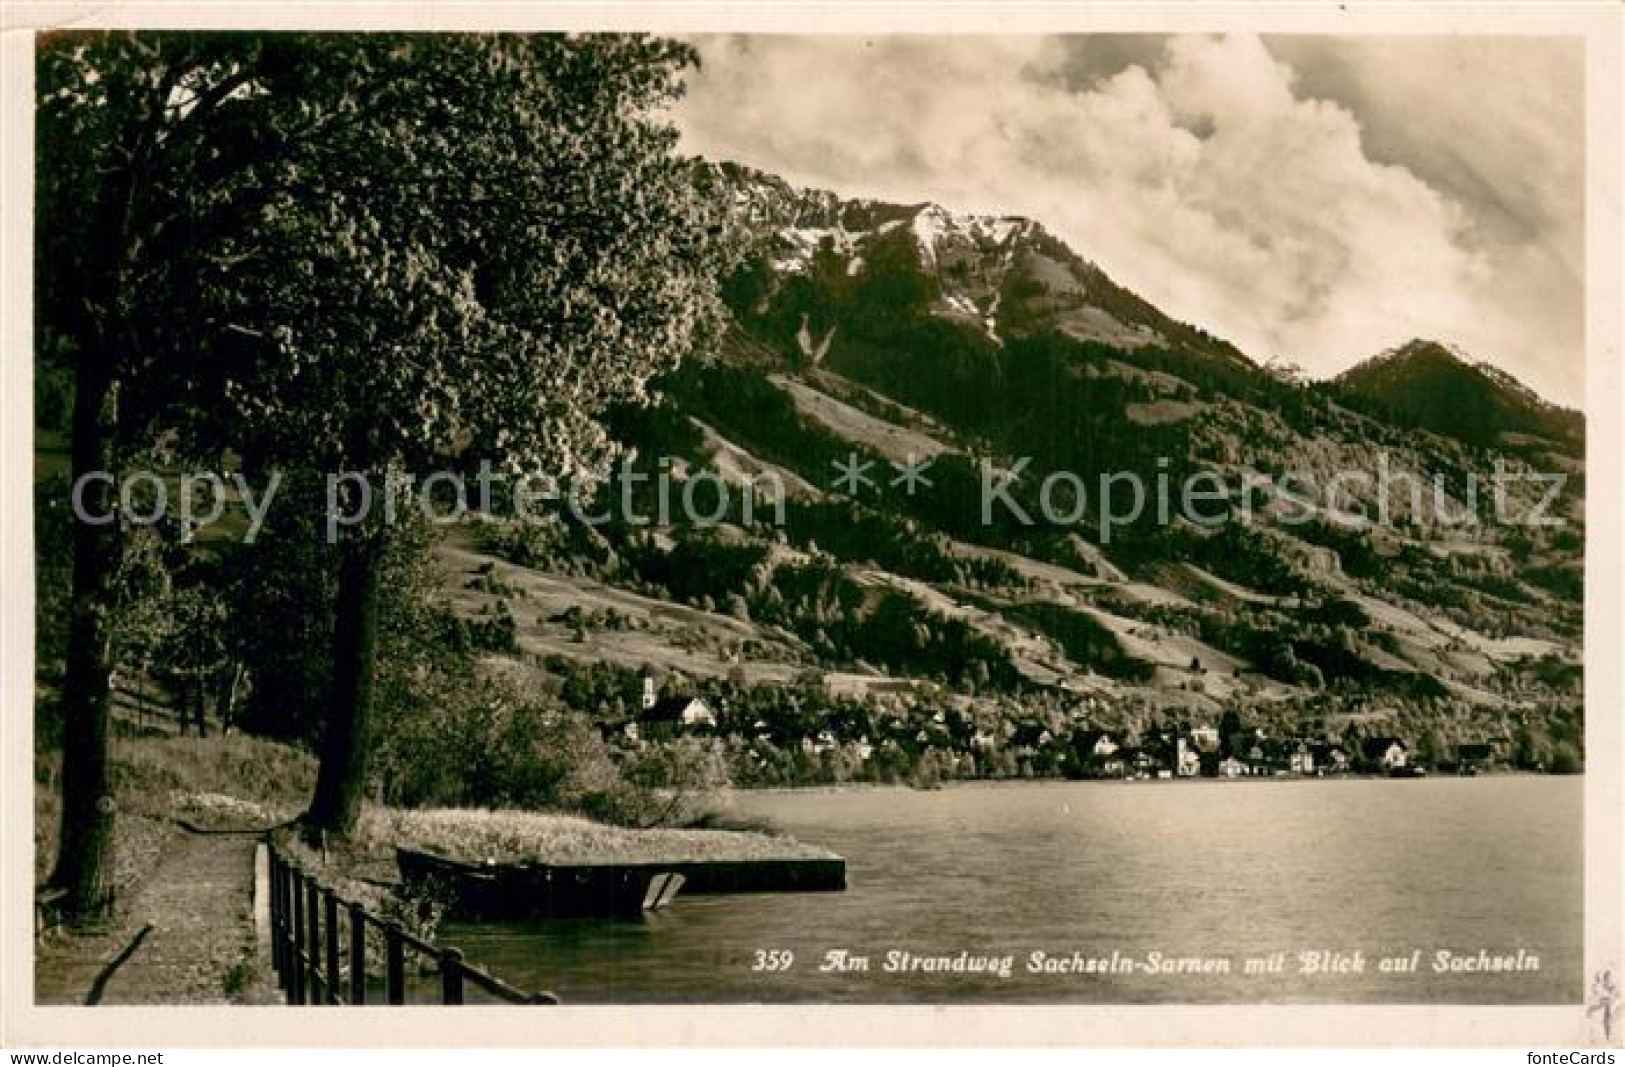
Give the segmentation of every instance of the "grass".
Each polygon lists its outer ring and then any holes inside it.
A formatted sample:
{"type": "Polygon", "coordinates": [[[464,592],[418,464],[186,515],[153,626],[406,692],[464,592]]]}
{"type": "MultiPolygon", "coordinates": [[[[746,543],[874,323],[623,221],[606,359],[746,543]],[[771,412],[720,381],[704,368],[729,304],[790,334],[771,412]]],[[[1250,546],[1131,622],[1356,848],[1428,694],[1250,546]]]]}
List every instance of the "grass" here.
{"type": "Polygon", "coordinates": [[[754,831],[699,829],[627,829],[605,825],[572,815],[512,810],[443,809],[399,810],[378,809],[368,813],[360,835],[365,838],[417,846],[442,855],[467,861],[575,863],[592,862],[663,862],[818,857],[829,853],[787,838],[754,831]]]}
{"type": "Polygon", "coordinates": [[[772,375],[769,380],[789,394],[800,412],[816,421],[840,438],[868,447],[897,462],[912,462],[916,459],[928,459],[951,450],[947,445],[916,430],[879,419],[797,380],[781,375],[772,375]]]}
{"type": "Polygon", "coordinates": [[[179,815],[203,824],[239,828],[285,821],[303,809],[314,787],[316,764],[312,755],[291,746],[239,734],[206,738],[132,738],[115,746],[116,781],[122,808],[157,815],[179,815]]]}
{"type": "MultiPolygon", "coordinates": [[[[174,822],[178,817],[201,827],[240,829],[273,825],[299,813],[314,781],[314,762],[307,754],[290,747],[241,735],[212,738],[116,738],[113,743],[115,798],[117,804],[114,886],[119,898],[129,897],[181,829],[174,822]]],[[[60,819],[60,753],[52,752],[35,756],[35,881],[44,881],[55,861],[60,819]]]]}
{"type": "MultiPolygon", "coordinates": [[[[401,920],[414,935],[433,939],[444,911],[441,900],[398,892],[397,845],[410,845],[471,862],[669,862],[689,860],[816,857],[827,853],[754,829],[631,830],[557,812],[455,809],[403,810],[368,804],[354,835],[321,849],[302,842],[289,830],[277,837],[343,899],[362,903],[376,914],[401,920]]],[[[120,737],[114,742],[115,786],[119,812],[115,833],[115,892],[119,900],[132,900],[185,832],[176,820],[207,829],[249,830],[281,826],[303,811],[313,788],[317,763],[310,754],[287,745],[240,735],[205,738],[120,737]]],[[[53,862],[60,814],[60,754],[36,756],[36,880],[43,881],[53,862]]],[[[227,997],[242,994],[247,978],[233,969],[221,977],[227,997]]],[[[382,937],[369,937],[368,953],[382,967],[382,937]]]]}
{"type": "Polygon", "coordinates": [[[227,972],[222,982],[224,996],[231,1001],[236,1001],[240,999],[252,976],[252,971],[244,963],[234,963],[227,972]]]}
{"type": "MultiPolygon", "coordinates": [[[[636,830],[614,827],[563,813],[517,810],[451,809],[395,809],[368,805],[353,836],[319,850],[290,832],[279,835],[281,844],[344,900],[362,903],[376,914],[398,920],[419,937],[434,939],[445,912],[445,901],[419,886],[410,894],[400,892],[395,850],[399,846],[415,847],[446,857],[473,863],[541,862],[559,864],[599,862],[645,863],[720,860],[822,858],[830,853],[761,830],[671,829],[636,830]]],[[[369,934],[368,954],[381,960],[382,940],[369,934]]]]}
{"type": "MultiPolygon", "coordinates": [[[[368,804],[353,838],[331,846],[324,867],[356,888],[356,895],[376,900],[378,887],[396,880],[394,849],[405,844],[471,862],[663,862],[823,856],[827,853],[788,838],[754,830],[710,829],[626,829],[563,813],[521,810],[439,809],[403,810],[368,804]]],[[[312,792],[316,767],[312,755],[287,745],[242,735],[203,738],[118,738],[113,745],[118,812],[115,883],[121,897],[131,894],[180,830],[176,819],[201,828],[242,830],[274,827],[299,815],[312,792]]],[[[42,881],[54,860],[60,810],[60,754],[36,756],[35,869],[42,881]]]]}

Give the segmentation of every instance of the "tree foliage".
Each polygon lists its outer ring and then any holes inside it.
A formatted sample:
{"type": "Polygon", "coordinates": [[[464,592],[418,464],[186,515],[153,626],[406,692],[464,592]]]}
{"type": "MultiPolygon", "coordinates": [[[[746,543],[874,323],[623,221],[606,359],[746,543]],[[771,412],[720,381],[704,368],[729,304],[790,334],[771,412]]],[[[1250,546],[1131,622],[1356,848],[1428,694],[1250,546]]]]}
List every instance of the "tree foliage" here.
{"type": "MultiPolygon", "coordinates": [[[[712,290],[725,244],[672,152],[677,136],[660,115],[695,56],[687,45],[644,37],[356,34],[92,33],[49,36],[39,48],[37,301],[42,353],[74,372],[73,475],[112,470],[156,440],[207,460],[233,453],[256,480],[276,470],[400,472],[455,459],[566,477],[602,473],[614,451],[600,420],[610,402],[641,399],[645,381],[690,350],[718,306],[712,290]]],[[[57,877],[85,907],[97,905],[111,819],[97,814],[108,793],[109,650],[121,548],[119,526],[77,526],[65,689],[64,840],[57,877]]],[[[339,738],[346,799],[325,817],[340,830],[352,820],[365,771],[378,581],[387,539],[370,537],[340,554],[329,738],[339,738]]],[[[105,512],[111,496],[99,488],[87,503],[105,512]]]]}

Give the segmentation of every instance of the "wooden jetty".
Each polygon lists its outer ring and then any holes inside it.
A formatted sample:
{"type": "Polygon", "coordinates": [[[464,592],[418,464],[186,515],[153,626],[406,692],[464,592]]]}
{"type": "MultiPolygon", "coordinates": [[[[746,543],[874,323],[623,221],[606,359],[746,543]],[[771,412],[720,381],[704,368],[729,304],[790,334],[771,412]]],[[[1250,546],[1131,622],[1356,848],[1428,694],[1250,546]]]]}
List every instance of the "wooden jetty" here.
{"type": "Polygon", "coordinates": [[[397,848],[397,863],[406,884],[422,887],[445,902],[450,916],[459,919],[514,919],[544,917],[629,917],[666,906],[680,892],[687,894],[844,891],[845,887],[845,860],[837,856],[641,862],[499,863],[475,864],[416,849],[397,848]]]}

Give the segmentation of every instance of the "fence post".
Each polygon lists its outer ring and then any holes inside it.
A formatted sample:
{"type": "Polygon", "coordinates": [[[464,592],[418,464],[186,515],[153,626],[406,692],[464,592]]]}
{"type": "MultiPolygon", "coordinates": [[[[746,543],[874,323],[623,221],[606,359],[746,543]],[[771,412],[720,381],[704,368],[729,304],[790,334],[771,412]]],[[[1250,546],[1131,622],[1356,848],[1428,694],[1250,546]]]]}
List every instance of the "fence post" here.
{"type": "Polygon", "coordinates": [[[463,977],[463,953],[456,948],[446,947],[439,953],[439,963],[442,981],[442,1004],[447,1005],[460,1005],[464,1003],[463,977]]]}
{"type": "Polygon", "coordinates": [[[299,870],[291,859],[284,857],[282,892],[283,896],[284,948],[284,962],[287,969],[288,987],[291,995],[293,983],[300,974],[299,942],[302,935],[298,933],[301,913],[297,904],[299,870]]]}
{"type": "Polygon", "coordinates": [[[403,928],[398,920],[390,920],[385,927],[386,949],[386,982],[387,1002],[392,1005],[401,1005],[405,1003],[405,981],[403,928]]]}
{"type": "Polygon", "coordinates": [[[350,1004],[361,1005],[366,1003],[367,966],[366,953],[366,915],[364,907],[358,903],[349,903],[348,914],[350,941],[350,1004]]]}
{"type": "Polygon", "coordinates": [[[327,983],[327,1003],[337,1004],[342,1002],[340,983],[340,950],[338,926],[338,900],[331,887],[322,887],[324,911],[327,983]]]}
{"type": "Polygon", "coordinates": [[[307,937],[309,961],[309,992],[308,1003],[321,1004],[326,1001],[326,986],[321,976],[322,957],[320,924],[319,887],[315,877],[311,875],[306,882],[307,894],[306,913],[309,926],[307,937]]]}
{"type": "Polygon", "coordinates": [[[286,858],[279,855],[276,860],[276,871],[274,899],[279,915],[276,936],[279,949],[279,970],[278,979],[280,988],[285,990],[289,987],[291,966],[289,957],[291,940],[289,895],[288,890],[291,874],[286,858]]]}
{"type": "Polygon", "coordinates": [[[305,935],[303,879],[303,871],[294,864],[290,864],[288,869],[289,879],[288,890],[292,906],[290,914],[291,926],[291,980],[288,992],[289,1004],[299,1005],[305,1003],[305,987],[306,979],[304,939],[305,935]]]}
{"type": "Polygon", "coordinates": [[[282,918],[281,909],[280,882],[282,873],[279,856],[273,844],[267,839],[267,847],[269,866],[270,911],[271,923],[271,961],[278,988],[284,988],[286,984],[282,954],[281,922],[282,918]]]}

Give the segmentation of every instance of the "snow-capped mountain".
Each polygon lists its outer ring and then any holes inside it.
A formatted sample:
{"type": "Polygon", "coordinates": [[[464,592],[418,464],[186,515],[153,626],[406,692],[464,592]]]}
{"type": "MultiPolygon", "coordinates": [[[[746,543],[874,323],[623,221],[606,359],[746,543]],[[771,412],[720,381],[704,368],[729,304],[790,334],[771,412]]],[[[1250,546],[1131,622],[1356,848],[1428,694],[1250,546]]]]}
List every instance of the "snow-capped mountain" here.
{"type": "Polygon", "coordinates": [[[1227,342],[1173,319],[1112,280],[1099,266],[1074,251],[1037,221],[1017,216],[958,214],[932,202],[906,205],[867,199],[846,199],[830,191],[799,189],[774,176],[731,163],[701,165],[701,185],[723,197],[737,220],[757,233],[771,274],[757,297],[761,307],[790,278],[836,289],[874,286],[888,279],[904,283],[909,297],[924,297],[936,317],[978,328],[997,344],[1017,335],[1048,331],[1130,350],[1148,346],[1178,347],[1234,361],[1246,358],[1227,342]]]}

